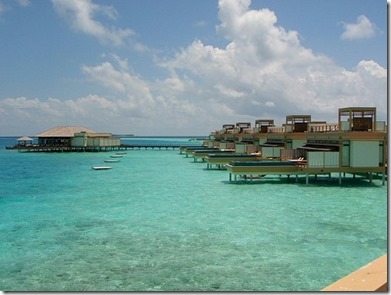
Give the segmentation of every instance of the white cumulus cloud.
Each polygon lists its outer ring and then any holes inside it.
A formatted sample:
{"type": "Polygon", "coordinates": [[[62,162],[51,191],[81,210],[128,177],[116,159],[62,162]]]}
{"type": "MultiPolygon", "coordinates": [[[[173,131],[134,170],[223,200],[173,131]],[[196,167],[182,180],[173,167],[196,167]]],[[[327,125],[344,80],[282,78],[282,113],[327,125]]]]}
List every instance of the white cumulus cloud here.
{"type": "Polygon", "coordinates": [[[343,28],[344,26],[344,31],[341,35],[341,39],[348,40],[361,39],[365,39],[375,37],[377,28],[375,24],[370,21],[365,15],[360,15],[357,19],[357,23],[348,23],[342,22],[343,28]]]}
{"type": "Polygon", "coordinates": [[[96,4],[89,0],[52,0],[55,10],[68,21],[69,21],[74,29],[81,32],[95,37],[103,43],[111,43],[115,45],[122,45],[130,36],[134,34],[132,30],[128,28],[124,29],[120,29],[113,27],[109,27],[96,19],[96,15],[100,13],[113,20],[116,18],[117,12],[113,7],[96,4]]]}
{"type": "MultiPolygon", "coordinates": [[[[155,65],[166,71],[166,75],[155,81],[145,79],[133,70],[130,60],[114,54],[104,56],[100,64],[82,66],[81,70],[90,83],[105,87],[111,97],[97,93],[66,100],[51,98],[46,100],[21,97],[0,100],[0,134],[17,128],[22,129],[18,124],[27,124],[37,132],[59,125],[84,125],[98,131],[133,133],[139,135],[172,135],[207,134],[211,131],[221,128],[222,124],[261,119],[275,119],[277,124],[284,123],[286,115],[301,114],[311,114],[314,120],[337,121],[338,108],[353,106],[377,106],[378,120],[385,120],[387,116],[387,70],[373,60],[361,60],[353,70],[344,69],[326,56],[318,54],[301,44],[298,32],[277,26],[277,15],[269,9],[252,10],[250,0],[219,0],[219,25],[216,30],[227,39],[227,45],[221,48],[196,40],[177,52],[175,56],[158,59],[155,65]]],[[[83,17],[87,23],[93,19],[91,14],[83,17]]],[[[90,1],[75,1],[90,6],[90,1]]],[[[79,8],[87,13],[92,8],[79,8]]]]}
{"type": "Polygon", "coordinates": [[[349,106],[377,106],[384,119],[386,114],[386,70],[373,61],[361,61],[355,70],[350,71],[339,66],[326,56],[314,53],[312,50],[301,45],[298,32],[277,26],[277,17],[274,12],[268,9],[251,10],[249,0],[219,0],[219,13],[220,25],[216,28],[229,42],[225,48],[214,47],[197,40],[182,50],[173,59],[164,61],[161,65],[178,76],[182,73],[201,85],[197,100],[202,100],[210,108],[217,105],[228,111],[227,118],[228,122],[234,113],[237,118],[243,117],[255,119],[263,115],[270,117],[284,118],[288,115],[296,113],[311,113],[317,119],[336,121],[338,108],[349,106]]]}
{"type": "Polygon", "coordinates": [[[23,7],[26,7],[30,5],[31,3],[31,1],[29,0],[17,0],[18,4],[23,7]]]}

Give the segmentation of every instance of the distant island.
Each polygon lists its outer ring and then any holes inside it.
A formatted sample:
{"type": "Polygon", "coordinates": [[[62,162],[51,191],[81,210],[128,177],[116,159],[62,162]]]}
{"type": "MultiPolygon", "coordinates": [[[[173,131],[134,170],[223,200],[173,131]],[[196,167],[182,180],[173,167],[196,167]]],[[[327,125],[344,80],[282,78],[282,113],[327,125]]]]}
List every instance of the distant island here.
{"type": "Polygon", "coordinates": [[[132,134],[113,134],[113,136],[118,137],[133,137],[136,135],[132,134]]]}

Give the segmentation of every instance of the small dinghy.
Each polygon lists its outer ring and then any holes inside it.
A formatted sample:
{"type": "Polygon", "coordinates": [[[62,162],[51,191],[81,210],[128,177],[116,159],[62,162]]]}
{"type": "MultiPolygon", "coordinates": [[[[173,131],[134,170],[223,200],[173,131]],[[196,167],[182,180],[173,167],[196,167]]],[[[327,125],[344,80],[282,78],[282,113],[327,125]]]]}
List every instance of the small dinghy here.
{"type": "Polygon", "coordinates": [[[113,168],[109,166],[108,166],[92,166],[92,169],[97,170],[108,170],[113,168]]]}
{"type": "Polygon", "coordinates": [[[116,158],[121,158],[124,156],[122,155],[112,155],[109,157],[116,158]]]}
{"type": "Polygon", "coordinates": [[[112,163],[116,163],[121,161],[117,159],[107,159],[105,160],[103,161],[105,162],[112,163]]]}

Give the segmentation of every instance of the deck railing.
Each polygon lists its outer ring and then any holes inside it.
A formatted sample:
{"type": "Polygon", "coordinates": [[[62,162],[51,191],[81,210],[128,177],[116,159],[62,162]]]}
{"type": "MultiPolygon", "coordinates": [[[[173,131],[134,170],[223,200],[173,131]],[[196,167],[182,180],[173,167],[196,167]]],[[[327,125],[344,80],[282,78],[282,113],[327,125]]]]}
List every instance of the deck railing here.
{"type": "Polygon", "coordinates": [[[387,269],[387,254],[386,254],[364,266],[350,274],[337,281],[323,289],[321,291],[338,292],[353,291],[358,292],[362,291],[363,292],[373,291],[384,292],[388,292],[387,269]]]}

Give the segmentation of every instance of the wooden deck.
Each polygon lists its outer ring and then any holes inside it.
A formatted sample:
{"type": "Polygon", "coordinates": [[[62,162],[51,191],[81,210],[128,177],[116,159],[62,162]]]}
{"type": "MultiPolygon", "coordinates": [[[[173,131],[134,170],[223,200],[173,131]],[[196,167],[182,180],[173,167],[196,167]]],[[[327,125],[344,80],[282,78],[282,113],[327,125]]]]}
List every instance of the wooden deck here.
{"type": "Polygon", "coordinates": [[[349,291],[360,292],[371,292],[375,291],[382,292],[388,292],[388,277],[387,268],[388,270],[387,254],[386,254],[362,267],[361,268],[346,276],[337,281],[323,289],[320,291],[335,292],[345,292],[349,291]]]}
{"type": "Polygon", "coordinates": [[[213,164],[214,165],[220,170],[226,167],[225,166],[225,165],[232,161],[256,161],[260,159],[257,155],[241,154],[209,154],[209,155],[205,157],[205,159],[207,163],[207,170],[212,169],[213,164]]]}
{"type": "Polygon", "coordinates": [[[386,167],[381,166],[377,167],[329,167],[331,168],[323,167],[308,167],[302,164],[292,165],[284,165],[283,163],[280,165],[269,165],[261,162],[242,162],[238,163],[232,162],[226,165],[225,166],[229,173],[229,182],[237,182],[239,176],[243,178],[252,180],[256,177],[268,175],[280,175],[295,176],[297,182],[299,176],[306,176],[306,184],[309,184],[309,175],[323,175],[328,174],[331,178],[331,173],[338,173],[339,184],[342,184],[342,178],[346,173],[354,175],[365,175],[372,183],[373,174],[382,174],[382,184],[385,185],[386,167]],[[231,179],[233,175],[235,179],[231,179]]]}

